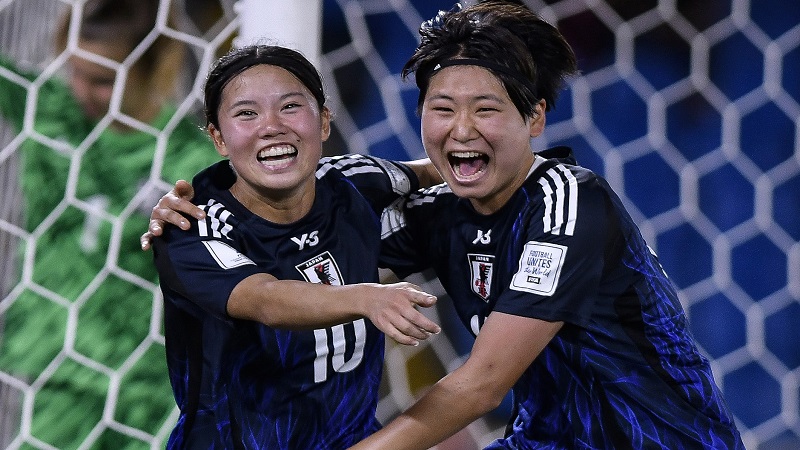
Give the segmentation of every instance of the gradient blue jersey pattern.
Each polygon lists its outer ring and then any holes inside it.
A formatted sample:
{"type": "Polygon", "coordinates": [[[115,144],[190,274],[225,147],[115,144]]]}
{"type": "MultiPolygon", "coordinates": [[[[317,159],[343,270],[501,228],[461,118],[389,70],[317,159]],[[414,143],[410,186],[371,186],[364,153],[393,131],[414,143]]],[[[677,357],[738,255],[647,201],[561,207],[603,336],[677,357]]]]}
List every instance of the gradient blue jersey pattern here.
{"type": "Polygon", "coordinates": [[[444,185],[419,191],[385,215],[384,264],[402,268],[396,273],[403,276],[432,266],[452,300],[463,324],[475,335],[491,311],[551,321],[562,321],[566,324],[512,388],[516,414],[504,437],[488,448],[533,449],[586,449],[701,448],[732,449],[743,448],[741,439],[708,364],[695,345],[675,289],[614,192],[601,177],[575,164],[570,149],[560,146],[541,153],[525,183],[502,209],[489,216],[477,214],[466,199],[459,199],[444,185]]]}
{"type": "Polygon", "coordinates": [[[210,167],[194,178],[195,202],[207,211],[207,219],[194,222],[189,232],[168,226],[163,237],[153,244],[164,299],[166,344],[169,373],[180,415],[167,448],[214,449],[344,449],[380,428],[375,416],[383,360],[384,340],[382,333],[365,319],[324,329],[301,331],[276,330],[256,322],[232,319],[226,313],[227,299],[237,283],[256,273],[268,273],[278,278],[336,285],[378,281],[377,265],[380,242],[380,213],[386,205],[417,187],[417,179],[407,167],[374,158],[357,155],[322,159],[317,171],[316,198],[310,214],[289,226],[268,222],[243,207],[228,191],[235,178],[227,160],[210,167]]]}

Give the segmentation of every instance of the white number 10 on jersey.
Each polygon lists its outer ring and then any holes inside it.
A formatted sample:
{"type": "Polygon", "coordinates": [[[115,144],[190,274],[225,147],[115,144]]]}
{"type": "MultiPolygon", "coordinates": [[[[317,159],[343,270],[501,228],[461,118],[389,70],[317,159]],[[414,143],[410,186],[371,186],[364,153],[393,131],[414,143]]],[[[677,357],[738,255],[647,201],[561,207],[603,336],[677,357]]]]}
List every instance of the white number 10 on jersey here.
{"type": "Polygon", "coordinates": [[[351,323],[354,329],[354,338],[350,345],[354,345],[351,357],[345,361],[348,341],[345,331],[345,325],[337,325],[330,328],[332,339],[333,354],[331,355],[327,329],[314,330],[316,345],[316,358],[314,364],[314,382],[318,383],[326,381],[328,377],[328,360],[333,371],[341,373],[351,371],[359,365],[363,357],[366,338],[366,329],[364,319],[359,319],[351,323]]]}

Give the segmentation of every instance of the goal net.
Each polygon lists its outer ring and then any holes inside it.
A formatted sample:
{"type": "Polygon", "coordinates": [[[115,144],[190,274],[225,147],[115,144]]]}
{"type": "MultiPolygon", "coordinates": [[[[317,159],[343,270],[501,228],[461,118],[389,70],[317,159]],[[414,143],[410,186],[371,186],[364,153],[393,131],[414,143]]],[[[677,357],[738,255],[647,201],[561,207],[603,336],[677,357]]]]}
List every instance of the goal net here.
{"type": "MultiPolygon", "coordinates": [[[[783,0],[645,0],[527,0],[528,5],[562,30],[578,56],[581,75],[572,80],[548,118],[545,134],[533,141],[536,149],[562,144],[572,146],[579,162],[605,176],[624,202],[677,286],[697,341],[709,359],[748,449],[800,448],[800,194],[800,9],[783,0]]],[[[160,294],[149,263],[152,254],[139,252],[137,238],[156,199],[171,186],[168,137],[175,133],[175,123],[157,131],[118,115],[153,136],[154,149],[141,180],[127,197],[116,197],[84,167],[102,164],[88,151],[101,130],[87,134],[86,141],[68,145],[34,126],[36,98],[46,79],[62,77],[64,60],[52,51],[53,34],[61,16],[82,0],[0,0],[0,96],[11,84],[27,91],[17,119],[0,117],[0,279],[0,353],[0,375],[0,448],[162,448],[177,416],[165,369],[160,294]],[[53,192],[47,211],[25,211],[23,148],[31,141],[51,152],[63,169],[64,186],[50,186],[48,174],[38,176],[41,192],[53,192]],[[42,260],[71,233],[93,236],[91,258],[80,248],[42,260]],[[47,429],[65,421],[80,422],[78,435],[53,437],[47,429]],[[87,384],[95,394],[74,404],[63,385],[87,384]],[[29,79],[21,77],[10,66],[42,75],[29,79]],[[31,214],[41,218],[30,227],[31,214]],[[41,265],[51,277],[39,276],[41,265]],[[52,409],[52,402],[69,403],[52,409]]],[[[414,83],[400,81],[399,70],[417,44],[419,22],[453,6],[454,0],[313,0],[300,8],[262,17],[264,1],[182,0],[173,3],[178,19],[174,27],[159,26],[157,32],[186,45],[191,55],[175,101],[177,120],[198,115],[200,89],[207,65],[235,39],[258,34],[259,22],[281,30],[280,39],[307,39],[298,44],[321,69],[334,113],[333,133],[324,150],[328,155],[355,151],[398,160],[422,158],[414,83]]],[[[463,362],[472,342],[453,317],[452,306],[436,280],[424,273],[413,280],[440,297],[439,305],[430,313],[446,331],[414,349],[388,343],[379,418],[387,422],[424,393],[426,388],[463,362]]],[[[502,434],[510,409],[509,400],[437,448],[477,450],[502,434]]],[[[123,61],[117,72],[125,74],[130,63],[123,61]]]]}

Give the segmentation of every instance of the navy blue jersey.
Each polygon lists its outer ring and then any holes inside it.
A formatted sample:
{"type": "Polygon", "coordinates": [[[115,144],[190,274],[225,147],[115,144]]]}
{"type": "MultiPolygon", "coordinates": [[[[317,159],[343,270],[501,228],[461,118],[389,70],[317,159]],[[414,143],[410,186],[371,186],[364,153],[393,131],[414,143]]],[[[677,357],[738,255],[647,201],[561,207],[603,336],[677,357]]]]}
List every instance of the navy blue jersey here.
{"type": "Polygon", "coordinates": [[[452,300],[463,324],[476,334],[491,311],[566,323],[513,387],[516,414],[505,438],[492,444],[491,448],[590,448],[594,449],[657,448],[743,448],[741,439],[706,360],[697,350],[675,289],[614,192],[600,176],[574,164],[570,150],[562,147],[542,152],[557,159],[538,157],[525,183],[502,209],[489,216],[477,214],[466,199],[459,199],[444,185],[420,191],[385,214],[384,223],[392,230],[385,235],[383,263],[397,267],[401,276],[432,266],[452,300]]]}
{"type": "Polygon", "coordinates": [[[237,283],[256,273],[268,273],[278,278],[336,285],[378,281],[377,263],[380,244],[380,212],[386,205],[417,187],[417,179],[407,167],[360,155],[322,159],[317,171],[316,196],[312,209],[303,219],[288,225],[271,223],[244,208],[228,191],[236,178],[227,161],[212,166],[194,178],[195,202],[207,212],[207,219],[194,222],[189,232],[167,226],[163,238],[155,240],[154,250],[164,299],[166,344],[169,374],[181,415],[168,443],[168,448],[217,449],[344,449],[380,428],[375,416],[384,350],[383,334],[365,318],[326,329],[302,331],[277,330],[252,321],[233,319],[226,314],[227,299],[237,283]]]}

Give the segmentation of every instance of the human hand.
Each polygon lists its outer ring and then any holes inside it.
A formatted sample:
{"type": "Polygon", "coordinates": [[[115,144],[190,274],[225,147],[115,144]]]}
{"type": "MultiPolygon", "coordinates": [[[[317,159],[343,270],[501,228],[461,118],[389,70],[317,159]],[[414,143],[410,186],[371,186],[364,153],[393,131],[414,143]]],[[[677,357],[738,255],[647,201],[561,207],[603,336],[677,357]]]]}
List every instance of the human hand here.
{"type": "Polygon", "coordinates": [[[188,214],[198,219],[203,219],[205,216],[205,212],[190,201],[194,197],[194,192],[191,184],[183,180],[178,180],[172,190],[165,194],[153,208],[149,224],[149,230],[140,237],[141,248],[148,251],[151,247],[151,243],[153,238],[162,234],[164,225],[173,224],[184,230],[190,229],[190,224],[180,212],[188,214]]]}
{"type": "Polygon", "coordinates": [[[389,284],[364,284],[368,289],[364,302],[366,311],[365,315],[374,325],[388,336],[400,344],[416,346],[419,342],[428,338],[433,334],[437,334],[441,331],[440,327],[417,310],[417,307],[431,307],[437,302],[437,297],[423,291],[416,285],[406,282],[400,282],[389,284]]]}

